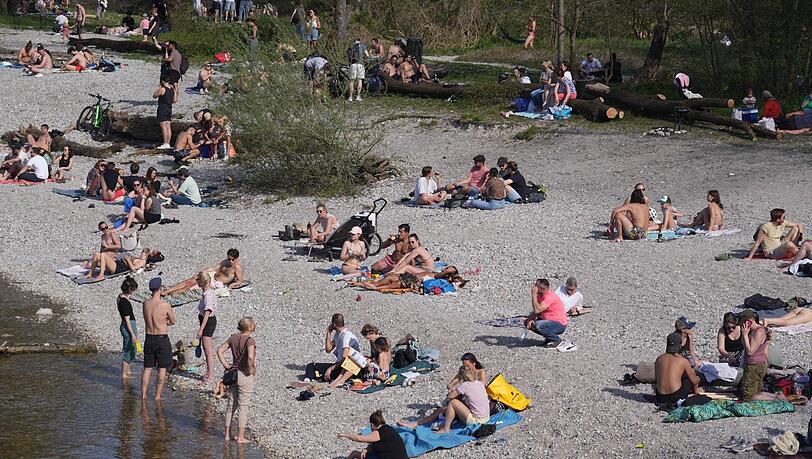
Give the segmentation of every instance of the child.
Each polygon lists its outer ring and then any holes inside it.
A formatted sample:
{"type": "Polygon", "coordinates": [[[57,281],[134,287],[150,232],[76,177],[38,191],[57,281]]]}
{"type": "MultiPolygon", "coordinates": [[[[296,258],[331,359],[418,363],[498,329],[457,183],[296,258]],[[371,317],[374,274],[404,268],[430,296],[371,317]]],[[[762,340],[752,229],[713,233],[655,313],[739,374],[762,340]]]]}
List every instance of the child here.
{"type": "Polygon", "coordinates": [[[670,196],[663,195],[657,201],[661,204],[661,208],[663,215],[663,219],[658,229],[659,231],[676,230],[677,226],[677,218],[685,216],[685,215],[672,206],[672,202],[670,196]]]}
{"type": "Polygon", "coordinates": [[[742,100],[742,120],[746,122],[752,123],[756,123],[758,120],[758,110],[756,106],[756,99],[753,95],[753,88],[747,88],[745,97],[742,100]]]}
{"type": "Polygon", "coordinates": [[[147,13],[143,13],[142,18],[139,25],[142,31],[143,37],[143,42],[147,42],[148,40],[150,21],[148,17],[147,13]]]}

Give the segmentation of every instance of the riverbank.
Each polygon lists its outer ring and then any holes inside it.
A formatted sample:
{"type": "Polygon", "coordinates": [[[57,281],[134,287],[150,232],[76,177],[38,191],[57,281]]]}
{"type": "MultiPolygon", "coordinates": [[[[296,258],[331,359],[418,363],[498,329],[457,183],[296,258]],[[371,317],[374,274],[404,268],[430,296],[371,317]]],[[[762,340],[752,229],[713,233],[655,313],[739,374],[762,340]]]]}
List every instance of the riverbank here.
{"type": "MultiPolygon", "coordinates": [[[[394,296],[339,288],[323,271],[332,265],[327,262],[286,261],[291,246],[272,237],[285,223],[313,221],[316,199],[294,198],[268,203],[246,191],[226,209],[187,208],[163,211],[181,224],[153,225],[142,234],[142,245],[160,249],[167,257],[158,267],[168,285],[180,281],[224,258],[227,248],[239,248],[253,291],[221,299],[215,341],[220,344],[234,331],[240,316],[255,316],[258,380],[249,424],[271,457],[339,457],[357,445],[334,439],[336,434],[364,427],[371,412],[381,408],[390,423],[426,410],[441,400],[463,352],[474,352],[492,376],[500,372],[535,402],[519,426],[506,429],[482,443],[434,453],[428,457],[631,456],[642,442],[649,457],[717,457],[716,446],[734,435],[757,439],[786,429],[801,431],[809,420],[809,407],[791,414],[680,425],[662,424],[662,415],[642,400],[650,386],[621,387],[617,382],[638,361],[652,361],[662,350],[676,318],[683,315],[696,322],[696,351],[707,360],[716,358],[715,337],[723,314],[756,292],[785,299],[808,292],[810,280],[779,274],[773,261],[714,261],[715,254],[748,247],[756,226],[767,221],[771,207],[784,207],[790,220],[812,223],[808,144],[767,142],[743,143],[688,134],[666,138],[607,133],[564,124],[525,143],[511,140],[518,127],[458,129],[442,122],[431,127],[404,121],[388,134],[379,151],[402,159],[402,176],[367,187],[360,196],[327,200],[330,211],[343,221],[379,196],[390,201],[380,217],[379,232],[393,235],[398,224],[407,222],[432,254],[464,270],[482,268],[457,297],[394,296]],[[358,335],[364,322],[376,324],[391,338],[411,332],[425,345],[441,350],[441,368],[408,388],[395,388],[364,396],[333,390],[329,396],[299,403],[286,384],[302,374],[305,363],[330,359],[323,351],[324,331],[333,312],[343,312],[350,329],[358,335]],[[526,178],[550,187],[549,200],[539,205],[513,205],[498,211],[416,209],[399,204],[425,165],[432,165],[447,180],[464,178],[475,154],[484,154],[491,166],[499,155],[517,161],[526,178]],[[720,238],[693,237],[662,244],[643,242],[610,243],[602,235],[611,208],[623,200],[637,181],[645,182],[650,200],[668,193],[677,208],[689,215],[703,208],[707,189],[721,190],[728,226],[743,231],[720,238]],[[519,342],[520,331],[479,326],[472,321],[528,313],[528,288],[538,276],[561,282],[574,275],[594,313],[573,319],[564,337],[578,345],[576,352],[560,353],[535,346],[538,340],[519,342]],[[222,239],[219,233],[233,233],[241,237],[222,239]]],[[[26,288],[66,302],[69,322],[103,349],[116,350],[120,344],[115,299],[121,279],[80,287],[54,272],[88,256],[98,245],[97,223],[121,208],[88,201],[76,202],[50,192],[54,188],[78,187],[93,161],[79,157],[70,183],[29,186],[0,185],[0,231],[7,242],[0,247],[1,271],[26,288]]],[[[812,356],[809,335],[775,335],[787,363],[809,366],[812,356]]],[[[189,304],[175,309],[178,325],[170,329],[170,340],[191,339],[197,329],[196,308],[189,304]]],[[[200,185],[223,185],[223,164],[201,164],[191,168],[200,185]]],[[[84,101],[49,102],[48,98],[35,106],[50,117],[57,111],[78,112],[84,101]]],[[[2,122],[15,127],[37,115],[12,113],[2,122]]],[[[152,165],[168,170],[167,158],[145,157],[142,169],[152,165]]],[[[137,80],[150,81],[158,66],[147,63],[137,80]]],[[[132,94],[132,99],[146,105],[152,90],[132,94]]],[[[142,290],[153,273],[135,276],[142,290]]],[[[128,158],[126,151],[112,158],[118,163],[128,158]]]]}

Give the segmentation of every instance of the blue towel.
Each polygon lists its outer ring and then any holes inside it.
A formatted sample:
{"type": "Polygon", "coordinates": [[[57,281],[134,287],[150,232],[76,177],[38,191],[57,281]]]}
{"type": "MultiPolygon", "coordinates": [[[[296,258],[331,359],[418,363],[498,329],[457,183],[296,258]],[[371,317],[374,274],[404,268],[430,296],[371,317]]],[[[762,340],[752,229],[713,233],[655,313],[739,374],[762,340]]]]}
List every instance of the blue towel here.
{"type": "Polygon", "coordinates": [[[434,264],[435,271],[440,271],[449,265],[448,264],[447,262],[439,261],[435,261],[434,264]]]}
{"type": "Polygon", "coordinates": [[[340,268],[336,266],[331,266],[327,271],[329,272],[327,273],[334,276],[337,275],[342,274],[340,268]]]}
{"type": "MultiPolygon", "coordinates": [[[[403,440],[409,457],[416,457],[437,449],[450,449],[461,445],[467,442],[475,440],[472,434],[479,428],[479,424],[464,426],[456,420],[450,432],[443,434],[437,434],[428,427],[419,425],[415,430],[401,427],[394,427],[403,440]]],[[[517,423],[523,418],[517,413],[508,409],[492,416],[487,424],[496,424],[496,429],[499,430],[517,423]]],[[[372,429],[366,428],[361,431],[361,434],[368,434],[372,429]]]]}

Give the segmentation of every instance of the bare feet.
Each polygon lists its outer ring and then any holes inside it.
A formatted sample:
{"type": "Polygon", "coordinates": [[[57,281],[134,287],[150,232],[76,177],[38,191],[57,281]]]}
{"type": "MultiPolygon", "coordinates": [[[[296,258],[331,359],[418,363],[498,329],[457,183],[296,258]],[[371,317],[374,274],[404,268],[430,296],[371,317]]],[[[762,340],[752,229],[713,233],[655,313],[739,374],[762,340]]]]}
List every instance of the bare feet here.
{"type": "Polygon", "coordinates": [[[236,438],[236,443],[239,444],[244,444],[249,443],[249,440],[243,437],[240,437],[236,438]]]}
{"type": "Polygon", "coordinates": [[[442,427],[444,428],[439,429],[435,431],[438,434],[442,434],[451,432],[449,428],[442,427]]]}

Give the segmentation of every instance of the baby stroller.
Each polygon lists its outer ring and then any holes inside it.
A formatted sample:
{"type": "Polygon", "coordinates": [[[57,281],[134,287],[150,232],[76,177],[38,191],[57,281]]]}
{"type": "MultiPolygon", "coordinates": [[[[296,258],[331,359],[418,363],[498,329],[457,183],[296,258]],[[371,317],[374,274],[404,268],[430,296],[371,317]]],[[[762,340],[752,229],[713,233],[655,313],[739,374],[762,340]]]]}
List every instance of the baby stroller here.
{"type": "Polygon", "coordinates": [[[366,242],[368,251],[367,256],[375,256],[380,252],[382,241],[381,237],[377,232],[376,226],[379,214],[387,205],[387,201],[383,198],[379,198],[373,201],[373,209],[366,211],[362,211],[352,216],[332,233],[322,245],[328,252],[331,262],[334,256],[339,256],[343,245],[349,238],[351,229],[356,226],[360,227],[362,231],[362,237],[366,242]]]}

